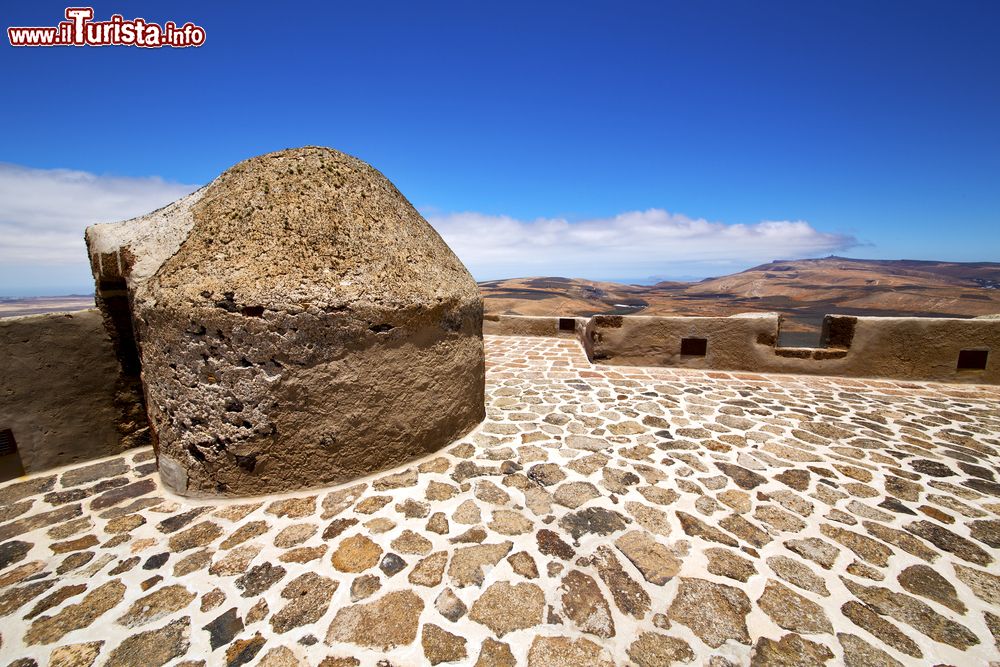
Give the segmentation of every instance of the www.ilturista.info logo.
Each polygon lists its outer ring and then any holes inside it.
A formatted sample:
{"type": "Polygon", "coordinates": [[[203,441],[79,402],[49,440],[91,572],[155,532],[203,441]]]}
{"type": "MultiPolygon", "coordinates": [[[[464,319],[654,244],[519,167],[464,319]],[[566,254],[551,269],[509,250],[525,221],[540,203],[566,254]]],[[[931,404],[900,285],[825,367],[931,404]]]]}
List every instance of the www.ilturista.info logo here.
{"type": "Polygon", "coordinates": [[[127,20],[118,14],[112,15],[108,21],[93,21],[94,11],[92,7],[70,7],[65,10],[66,21],[60,21],[56,27],[9,27],[7,31],[10,43],[14,47],[93,46],[134,46],[146,48],[173,47],[197,47],[204,44],[206,37],[205,29],[190,22],[178,27],[175,22],[169,21],[162,25],[148,22],[142,18],[127,20]]]}

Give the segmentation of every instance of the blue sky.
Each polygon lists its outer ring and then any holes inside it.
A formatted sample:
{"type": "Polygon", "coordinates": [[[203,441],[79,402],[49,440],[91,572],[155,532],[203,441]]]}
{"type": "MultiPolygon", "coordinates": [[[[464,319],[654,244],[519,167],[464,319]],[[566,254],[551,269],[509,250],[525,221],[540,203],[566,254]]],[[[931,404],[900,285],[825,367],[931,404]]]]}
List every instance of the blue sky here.
{"type": "MultiPolygon", "coordinates": [[[[198,49],[75,48],[21,49],[0,45],[3,138],[0,147],[0,285],[0,296],[90,290],[81,238],[85,224],[131,216],[168,201],[251,155],[308,143],[332,146],[366,160],[384,172],[444,235],[479,279],[542,274],[630,280],[722,274],[771,259],[836,254],[860,257],[1000,261],[1000,8],[996,2],[846,2],[298,3],[119,2],[94,4],[98,20],[117,13],[161,23],[193,21],[207,29],[207,43],[198,49]]],[[[41,1],[5,6],[3,25],[56,25],[66,5],[41,1]]]]}

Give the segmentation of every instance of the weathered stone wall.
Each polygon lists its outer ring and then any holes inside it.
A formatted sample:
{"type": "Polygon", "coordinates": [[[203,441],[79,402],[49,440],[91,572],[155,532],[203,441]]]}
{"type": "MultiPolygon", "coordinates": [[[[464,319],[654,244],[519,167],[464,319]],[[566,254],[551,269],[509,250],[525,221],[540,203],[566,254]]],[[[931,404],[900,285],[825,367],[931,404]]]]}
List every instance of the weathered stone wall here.
{"type": "Polygon", "coordinates": [[[14,435],[25,470],[30,473],[81,461],[115,454],[131,446],[148,444],[145,415],[133,384],[122,374],[100,314],[96,309],[75,312],[38,315],[0,319],[0,428],[10,428],[14,435]]]}
{"type": "Polygon", "coordinates": [[[329,148],[303,147],[251,158],[229,169],[207,186],[163,209],[133,220],[91,226],[86,235],[101,308],[105,310],[123,362],[139,365],[161,475],[166,485],[184,496],[253,495],[334,484],[388,468],[448,445],[484,419],[485,364],[482,337],[482,300],[475,281],[443,240],[383,174],[361,161],[329,148]],[[127,317],[115,317],[113,295],[125,292],[127,317]],[[137,342],[138,355],[128,355],[128,340],[137,342]]]}
{"type": "Polygon", "coordinates": [[[484,316],[483,327],[483,333],[489,335],[557,336],[578,336],[582,334],[589,318],[581,317],[560,318],[560,317],[508,315],[489,314],[484,316]]]}
{"type": "MultiPolygon", "coordinates": [[[[824,324],[823,348],[786,348],[777,346],[781,316],[770,313],[718,317],[593,316],[578,335],[590,359],[598,364],[677,367],[769,373],[790,373],[853,377],[889,378],[970,383],[1000,384],[1000,320],[988,318],[895,318],[828,316],[824,324]],[[978,370],[957,368],[960,351],[979,350],[988,352],[986,368],[978,370]],[[682,354],[683,339],[704,340],[704,354],[682,354]]],[[[559,318],[499,316],[487,330],[499,335],[553,335],[559,318]]]]}

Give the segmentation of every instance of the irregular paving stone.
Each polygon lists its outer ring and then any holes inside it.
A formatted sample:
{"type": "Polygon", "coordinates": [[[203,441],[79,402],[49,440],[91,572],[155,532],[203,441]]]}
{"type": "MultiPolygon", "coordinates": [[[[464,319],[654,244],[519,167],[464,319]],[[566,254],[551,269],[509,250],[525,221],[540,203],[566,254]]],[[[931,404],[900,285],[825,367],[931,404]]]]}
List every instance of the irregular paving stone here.
{"type": "Polygon", "coordinates": [[[111,461],[103,461],[99,463],[73,468],[64,472],[60,480],[63,489],[125,474],[129,471],[129,467],[122,458],[111,461]]]}
{"type": "Polygon", "coordinates": [[[302,498],[292,498],[276,501],[270,504],[265,510],[266,513],[274,515],[278,517],[301,518],[314,514],[316,510],[316,504],[317,496],[309,496],[302,498]]]}
{"type": "Polygon", "coordinates": [[[798,491],[804,491],[809,487],[811,474],[806,470],[802,469],[791,469],[775,475],[774,479],[798,491]]]}
{"type": "Polygon", "coordinates": [[[954,567],[957,577],[970,588],[977,597],[992,604],[1000,605],[1000,576],[955,563],[954,567]]]}
{"type": "Polygon", "coordinates": [[[845,633],[838,633],[837,637],[844,651],[844,663],[846,667],[904,667],[904,665],[880,649],[873,646],[856,635],[845,633]]]}
{"type": "Polygon", "coordinates": [[[516,667],[516,661],[508,644],[487,637],[482,644],[479,655],[474,667],[516,667]]]}
{"type": "Polygon", "coordinates": [[[265,533],[269,527],[266,521],[253,521],[241,526],[229,535],[224,541],[220,543],[219,548],[223,550],[229,549],[246,541],[265,533]]]}
{"type": "Polygon", "coordinates": [[[237,608],[233,607],[228,610],[203,627],[202,629],[209,633],[209,641],[212,652],[220,647],[229,645],[232,641],[245,627],[242,619],[239,617],[237,608]]]}
{"type": "Polygon", "coordinates": [[[439,613],[450,621],[455,622],[466,614],[467,608],[463,601],[456,596],[452,589],[445,587],[435,601],[435,607],[439,613]]]}
{"type": "Polygon", "coordinates": [[[408,529],[403,531],[401,535],[393,540],[391,543],[392,548],[404,554],[415,554],[424,555],[430,553],[433,545],[430,540],[408,529]]]}
{"type": "Polygon", "coordinates": [[[923,602],[904,594],[895,592],[883,587],[867,586],[850,581],[845,578],[844,583],[853,594],[879,614],[890,616],[903,623],[907,624],[936,641],[948,644],[962,650],[979,643],[979,639],[966,627],[939,614],[923,602]]]}
{"type": "Polygon", "coordinates": [[[347,509],[357,501],[368,487],[367,483],[361,483],[349,487],[328,493],[324,498],[322,502],[322,510],[320,518],[323,520],[328,520],[347,509]]]}
{"type": "Polygon", "coordinates": [[[881,542],[852,531],[828,524],[824,523],[819,525],[821,534],[838,542],[852,551],[860,558],[876,566],[885,567],[888,563],[888,558],[892,555],[892,551],[881,542]]]}
{"type": "Polygon", "coordinates": [[[643,486],[638,489],[639,493],[647,500],[652,503],[665,506],[675,502],[681,497],[674,489],[665,489],[655,486],[643,486]]]}
{"type": "Polygon", "coordinates": [[[82,506],[77,504],[63,506],[50,511],[38,513],[0,525],[0,542],[2,542],[29,532],[79,517],[82,513],[82,506]]]}
{"type": "MultiPolygon", "coordinates": [[[[430,587],[436,586],[441,582],[446,564],[448,560],[448,553],[445,551],[438,551],[420,560],[411,572],[408,577],[409,582],[415,585],[430,587]]],[[[493,565],[499,562],[499,558],[497,558],[493,565]]]]}
{"type": "Polygon", "coordinates": [[[24,560],[27,554],[31,549],[33,544],[28,542],[13,540],[0,545],[0,570],[4,569],[13,564],[24,560]]]}
{"type": "Polygon", "coordinates": [[[777,507],[769,505],[757,506],[753,516],[760,521],[766,524],[776,531],[797,532],[803,530],[806,526],[806,522],[796,516],[777,507]]]}
{"type": "Polygon", "coordinates": [[[548,529],[540,529],[536,535],[536,540],[539,552],[545,555],[551,555],[566,560],[571,560],[575,555],[575,550],[568,544],[562,540],[558,533],[548,529]]]}
{"type": "Polygon", "coordinates": [[[251,561],[260,553],[262,546],[258,544],[252,544],[239,547],[231,551],[222,558],[211,565],[209,571],[212,575],[221,576],[232,576],[244,574],[247,570],[251,561]]]}
{"type": "Polygon", "coordinates": [[[295,652],[286,646],[278,646],[269,650],[257,664],[257,667],[303,667],[303,663],[296,657],[295,652]]]}
{"type": "Polygon", "coordinates": [[[486,544],[459,548],[455,550],[448,568],[448,575],[456,587],[475,586],[482,584],[485,574],[484,569],[493,567],[511,551],[513,543],[509,541],[498,544],[486,544]]]}
{"type": "Polygon", "coordinates": [[[172,552],[181,552],[206,545],[212,542],[223,534],[223,529],[216,524],[208,521],[204,521],[172,536],[169,541],[169,547],[172,552]]]}
{"type": "MultiPolygon", "coordinates": [[[[475,486],[475,495],[478,499],[491,504],[500,505],[504,505],[510,502],[511,498],[509,494],[501,489],[495,484],[487,480],[479,480],[475,486]]],[[[446,487],[448,491],[443,491],[444,499],[450,498],[459,489],[447,484],[440,484],[441,487],[446,487]]],[[[431,485],[428,488],[428,494],[431,494],[431,485]]]]}
{"type": "Polygon", "coordinates": [[[608,587],[617,606],[623,614],[630,615],[637,619],[642,619],[650,608],[650,597],[646,591],[625,572],[611,548],[605,545],[601,545],[596,549],[593,559],[593,564],[597,567],[599,575],[608,587]]]}
{"type": "Polygon", "coordinates": [[[806,598],[780,583],[769,579],[764,590],[757,602],[758,606],[778,625],[785,629],[801,633],[833,633],[833,628],[828,618],[820,605],[806,598]]]}
{"type": "Polygon", "coordinates": [[[241,597],[252,597],[261,594],[284,577],[286,572],[285,568],[266,562],[250,569],[242,576],[235,580],[235,586],[243,592],[241,597]]]}
{"type": "Polygon", "coordinates": [[[977,540],[994,548],[1000,548],[1000,520],[994,519],[989,520],[978,520],[969,522],[968,526],[972,537],[977,540]]]}
{"type": "Polygon", "coordinates": [[[914,537],[909,533],[886,526],[875,522],[865,521],[861,523],[869,533],[881,540],[928,562],[933,562],[941,555],[927,546],[924,542],[914,537]]]}
{"type": "Polygon", "coordinates": [[[502,638],[507,632],[533,627],[542,623],[545,606],[545,595],[536,584],[522,583],[512,585],[508,582],[496,582],[488,587],[473,604],[469,614],[470,619],[486,626],[498,637],[502,638]]]}
{"type": "Polygon", "coordinates": [[[159,629],[133,634],[112,650],[105,665],[109,667],[159,667],[186,653],[190,645],[190,617],[183,617],[159,629]]]}
{"type": "Polygon", "coordinates": [[[935,601],[961,614],[965,614],[966,606],[958,599],[955,587],[950,583],[934,569],[925,565],[914,565],[906,568],[897,576],[897,580],[906,591],[935,601]]]}
{"type": "Polygon", "coordinates": [[[141,569],[148,570],[156,570],[163,566],[169,559],[170,554],[166,552],[150,556],[143,564],[141,569]]]}
{"type": "Polygon", "coordinates": [[[117,619],[118,623],[129,628],[134,628],[160,619],[186,606],[195,598],[196,594],[189,591],[182,585],[172,585],[161,588],[150,594],[136,600],[130,607],[125,614],[117,619]]]}
{"type": "Polygon", "coordinates": [[[55,648],[49,656],[48,667],[89,667],[94,664],[105,641],[97,641],[60,646],[55,648]]]}
{"type": "Polygon", "coordinates": [[[947,529],[929,521],[922,520],[909,523],[904,526],[905,530],[925,539],[941,549],[950,552],[963,559],[981,566],[989,565],[994,559],[987,552],[973,542],[952,532],[947,529]]]}
{"type": "Polygon", "coordinates": [[[424,518],[428,516],[430,512],[430,504],[421,502],[411,499],[406,499],[404,502],[395,504],[394,509],[402,514],[407,518],[424,518]]]}
{"type": "Polygon", "coordinates": [[[719,521],[719,525],[726,530],[747,542],[755,547],[761,548],[770,542],[772,538],[763,530],[740,515],[735,513],[727,516],[719,521]]]}
{"type": "Polygon", "coordinates": [[[220,588],[215,588],[202,596],[200,606],[201,612],[207,612],[221,605],[226,600],[226,595],[220,588]]]}
{"type": "Polygon", "coordinates": [[[513,571],[518,574],[526,578],[531,579],[538,578],[539,574],[536,563],[529,553],[522,551],[507,556],[507,560],[511,565],[513,571]]]}
{"type": "Polygon", "coordinates": [[[692,649],[684,640],[654,632],[644,632],[628,647],[627,652],[630,659],[640,667],[664,667],[676,663],[687,663],[692,661],[695,655],[692,649]]]}
{"type": "Polygon", "coordinates": [[[543,486],[550,486],[558,483],[566,479],[566,474],[559,465],[552,463],[539,463],[528,468],[528,479],[537,482],[543,486]]]}
{"type": "Polygon", "coordinates": [[[249,663],[254,659],[266,643],[266,639],[259,632],[250,638],[237,640],[231,643],[226,651],[226,667],[240,667],[249,663]]]}
{"type": "Polygon", "coordinates": [[[90,516],[84,516],[53,526],[48,529],[46,534],[53,539],[64,539],[93,528],[95,523],[90,516]]]}
{"type": "Polygon", "coordinates": [[[561,484],[557,487],[553,495],[554,501],[559,504],[567,507],[571,509],[576,509],[593,499],[598,498],[600,494],[596,487],[592,484],[588,482],[569,482],[561,484]]]}
{"type": "Polygon", "coordinates": [[[356,535],[343,540],[331,557],[331,561],[334,567],[341,572],[358,573],[375,566],[382,554],[382,548],[364,535],[356,535]]]}
{"type": "Polygon", "coordinates": [[[509,510],[495,510],[492,516],[492,520],[487,526],[492,530],[503,535],[513,536],[530,532],[534,526],[533,522],[517,512],[509,510]]]}
{"type": "Polygon", "coordinates": [[[710,548],[703,551],[709,560],[707,570],[712,574],[729,578],[746,583],[749,578],[758,572],[751,561],[740,556],[730,550],[722,548],[710,548]]]}
{"type": "Polygon", "coordinates": [[[413,469],[409,469],[401,472],[387,475],[375,480],[372,484],[373,489],[377,491],[385,491],[395,489],[416,486],[419,474],[413,469]]]}
{"type": "Polygon", "coordinates": [[[211,551],[204,549],[185,557],[174,565],[173,573],[175,577],[181,577],[207,567],[211,559],[211,551]]]}
{"type": "Polygon", "coordinates": [[[806,640],[795,634],[786,634],[778,641],[762,637],[755,644],[751,654],[751,667],[821,667],[834,657],[833,652],[824,645],[806,640]]]}
{"type": "Polygon", "coordinates": [[[421,637],[421,643],[425,657],[432,666],[445,662],[453,662],[461,660],[467,657],[466,640],[459,636],[452,634],[432,623],[428,623],[423,626],[421,637]]]}
{"type": "Polygon", "coordinates": [[[318,621],[327,610],[331,599],[339,584],[335,581],[312,572],[307,572],[289,582],[281,592],[281,597],[290,601],[270,618],[270,623],[274,631],[279,634],[318,621]]]}
{"type": "Polygon", "coordinates": [[[741,466],[729,463],[719,462],[715,462],[716,467],[735,481],[737,485],[746,490],[750,490],[762,484],[766,483],[766,478],[761,475],[741,466]]]}
{"type": "Polygon", "coordinates": [[[385,651],[393,647],[411,644],[416,638],[419,620],[424,604],[420,597],[410,591],[398,591],[386,594],[372,602],[352,605],[339,609],[330,626],[325,640],[328,645],[334,642],[348,642],[385,651]]]}
{"type": "Polygon", "coordinates": [[[127,533],[146,523],[146,519],[141,514],[130,514],[112,519],[105,525],[104,530],[106,533],[113,534],[127,533]]]}
{"type": "Polygon", "coordinates": [[[562,592],[561,599],[563,611],[577,626],[581,631],[604,638],[615,636],[615,624],[608,604],[594,579],[578,570],[571,570],[564,577],[560,588],[562,592]]]}
{"type": "Polygon", "coordinates": [[[750,638],[746,624],[746,617],[751,609],[750,600],[744,592],[737,588],[697,578],[681,578],[677,593],[667,612],[668,618],[690,628],[694,634],[711,647],[717,648],[730,639],[743,644],[750,645],[750,638]]]}
{"type": "Polygon", "coordinates": [[[359,523],[357,519],[353,518],[343,518],[333,520],[324,531],[322,535],[322,539],[327,540],[332,540],[349,528],[359,523]]]}
{"type": "Polygon", "coordinates": [[[685,533],[690,536],[696,537],[730,546],[737,546],[738,542],[730,536],[717,528],[711,526],[694,516],[682,511],[677,511],[676,514],[685,533]]]}
{"type": "Polygon", "coordinates": [[[312,537],[318,530],[315,525],[307,523],[289,525],[280,531],[274,538],[274,545],[279,548],[290,548],[298,545],[312,537]]]}
{"type": "Polygon", "coordinates": [[[597,507],[589,507],[564,515],[559,521],[559,526],[571,534],[575,541],[584,535],[588,534],[607,535],[624,529],[630,520],[615,511],[597,507]]]}
{"type": "Polygon", "coordinates": [[[324,556],[328,548],[326,544],[313,547],[300,547],[284,552],[279,558],[280,561],[286,563],[305,563],[320,559],[324,556]]]}
{"type": "Polygon", "coordinates": [[[922,658],[923,654],[918,645],[908,636],[891,623],[878,614],[871,608],[855,600],[842,604],[841,612],[857,626],[864,629],[890,646],[906,654],[916,658],[922,658]]]}
{"type": "Polygon", "coordinates": [[[30,620],[44,612],[59,605],[66,600],[86,591],[88,585],[83,583],[64,586],[38,601],[29,613],[24,616],[25,620],[30,620]]]}
{"type": "Polygon", "coordinates": [[[25,635],[24,640],[27,645],[50,644],[58,641],[69,632],[88,627],[101,616],[119,603],[124,597],[126,587],[119,579],[114,579],[93,590],[85,596],[81,602],[67,606],[53,616],[39,616],[32,624],[25,635]]]}
{"type": "Polygon", "coordinates": [[[793,559],[783,556],[774,556],[767,559],[767,564],[778,576],[792,584],[810,592],[829,597],[830,594],[823,579],[817,575],[806,565],[793,559]]]}
{"type": "Polygon", "coordinates": [[[369,597],[378,591],[381,587],[381,581],[377,575],[371,574],[360,576],[353,581],[351,587],[350,595],[352,603],[369,597]]]}
{"type": "Polygon", "coordinates": [[[615,541],[615,545],[636,567],[647,581],[656,585],[663,585],[679,572],[681,563],[667,548],[652,538],[649,534],[642,531],[631,531],[622,535],[615,541]]]}
{"type": "Polygon", "coordinates": [[[630,501],[625,503],[625,508],[629,515],[643,528],[652,533],[663,536],[669,536],[671,531],[668,515],[665,512],[638,502],[634,502],[630,501]]]}
{"type": "Polygon", "coordinates": [[[117,505],[124,501],[154,492],[156,489],[156,482],[152,479],[144,479],[124,486],[113,489],[102,494],[93,499],[90,504],[90,510],[96,511],[117,505]]]}
{"type": "Polygon", "coordinates": [[[156,526],[158,531],[165,534],[173,533],[188,525],[196,519],[210,510],[212,508],[207,507],[198,507],[172,516],[160,521],[156,526]]]}
{"type": "Polygon", "coordinates": [[[20,587],[9,589],[0,594],[0,617],[8,615],[43,593],[54,585],[55,581],[35,581],[20,587]]]}
{"type": "Polygon", "coordinates": [[[528,653],[528,667],[565,667],[569,665],[576,667],[613,667],[614,663],[608,653],[599,645],[587,639],[581,638],[559,637],[551,637],[535,635],[528,653]]]}
{"type": "Polygon", "coordinates": [[[264,598],[260,598],[247,612],[245,621],[246,625],[251,625],[266,618],[269,612],[269,607],[266,600],[264,598]]]}
{"type": "Polygon", "coordinates": [[[380,570],[388,576],[386,577],[391,577],[404,569],[407,564],[401,557],[394,553],[388,552],[383,557],[379,565],[380,570]]]}
{"type": "Polygon", "coordinates": [[[0,506],[8,506],[30,496],[36,496],[51,491],[54,487],[56,479],[55,475],[34,478],[0,487],[0,506]]]}
{"type": "Polygon", "coordinates": [[[465,524],[474,524],[481,522],[481,513],[479,508],[472,500],[466,500],[458,507],[452,518],[456,523],[465,524]]]}

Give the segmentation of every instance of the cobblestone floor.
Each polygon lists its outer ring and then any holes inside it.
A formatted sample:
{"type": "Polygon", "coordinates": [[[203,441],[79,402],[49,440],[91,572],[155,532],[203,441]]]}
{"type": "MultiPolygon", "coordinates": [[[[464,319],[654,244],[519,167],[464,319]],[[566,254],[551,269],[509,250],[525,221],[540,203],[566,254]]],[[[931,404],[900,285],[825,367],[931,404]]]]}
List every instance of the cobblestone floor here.
{"type": "Polygon", "coordinates": [[[591,366],[573,339],[488,337],[488,419],[477,431],[435,456],[345,487],[237,502],[206,504],[175,498],[160,489],[149,449],[0,486],[0,665],[411,665],[439,663],[584,667],[588,665],[986,665],[1000,658],[1000,482],[1000,389],[987,387],[591,366]]]}

